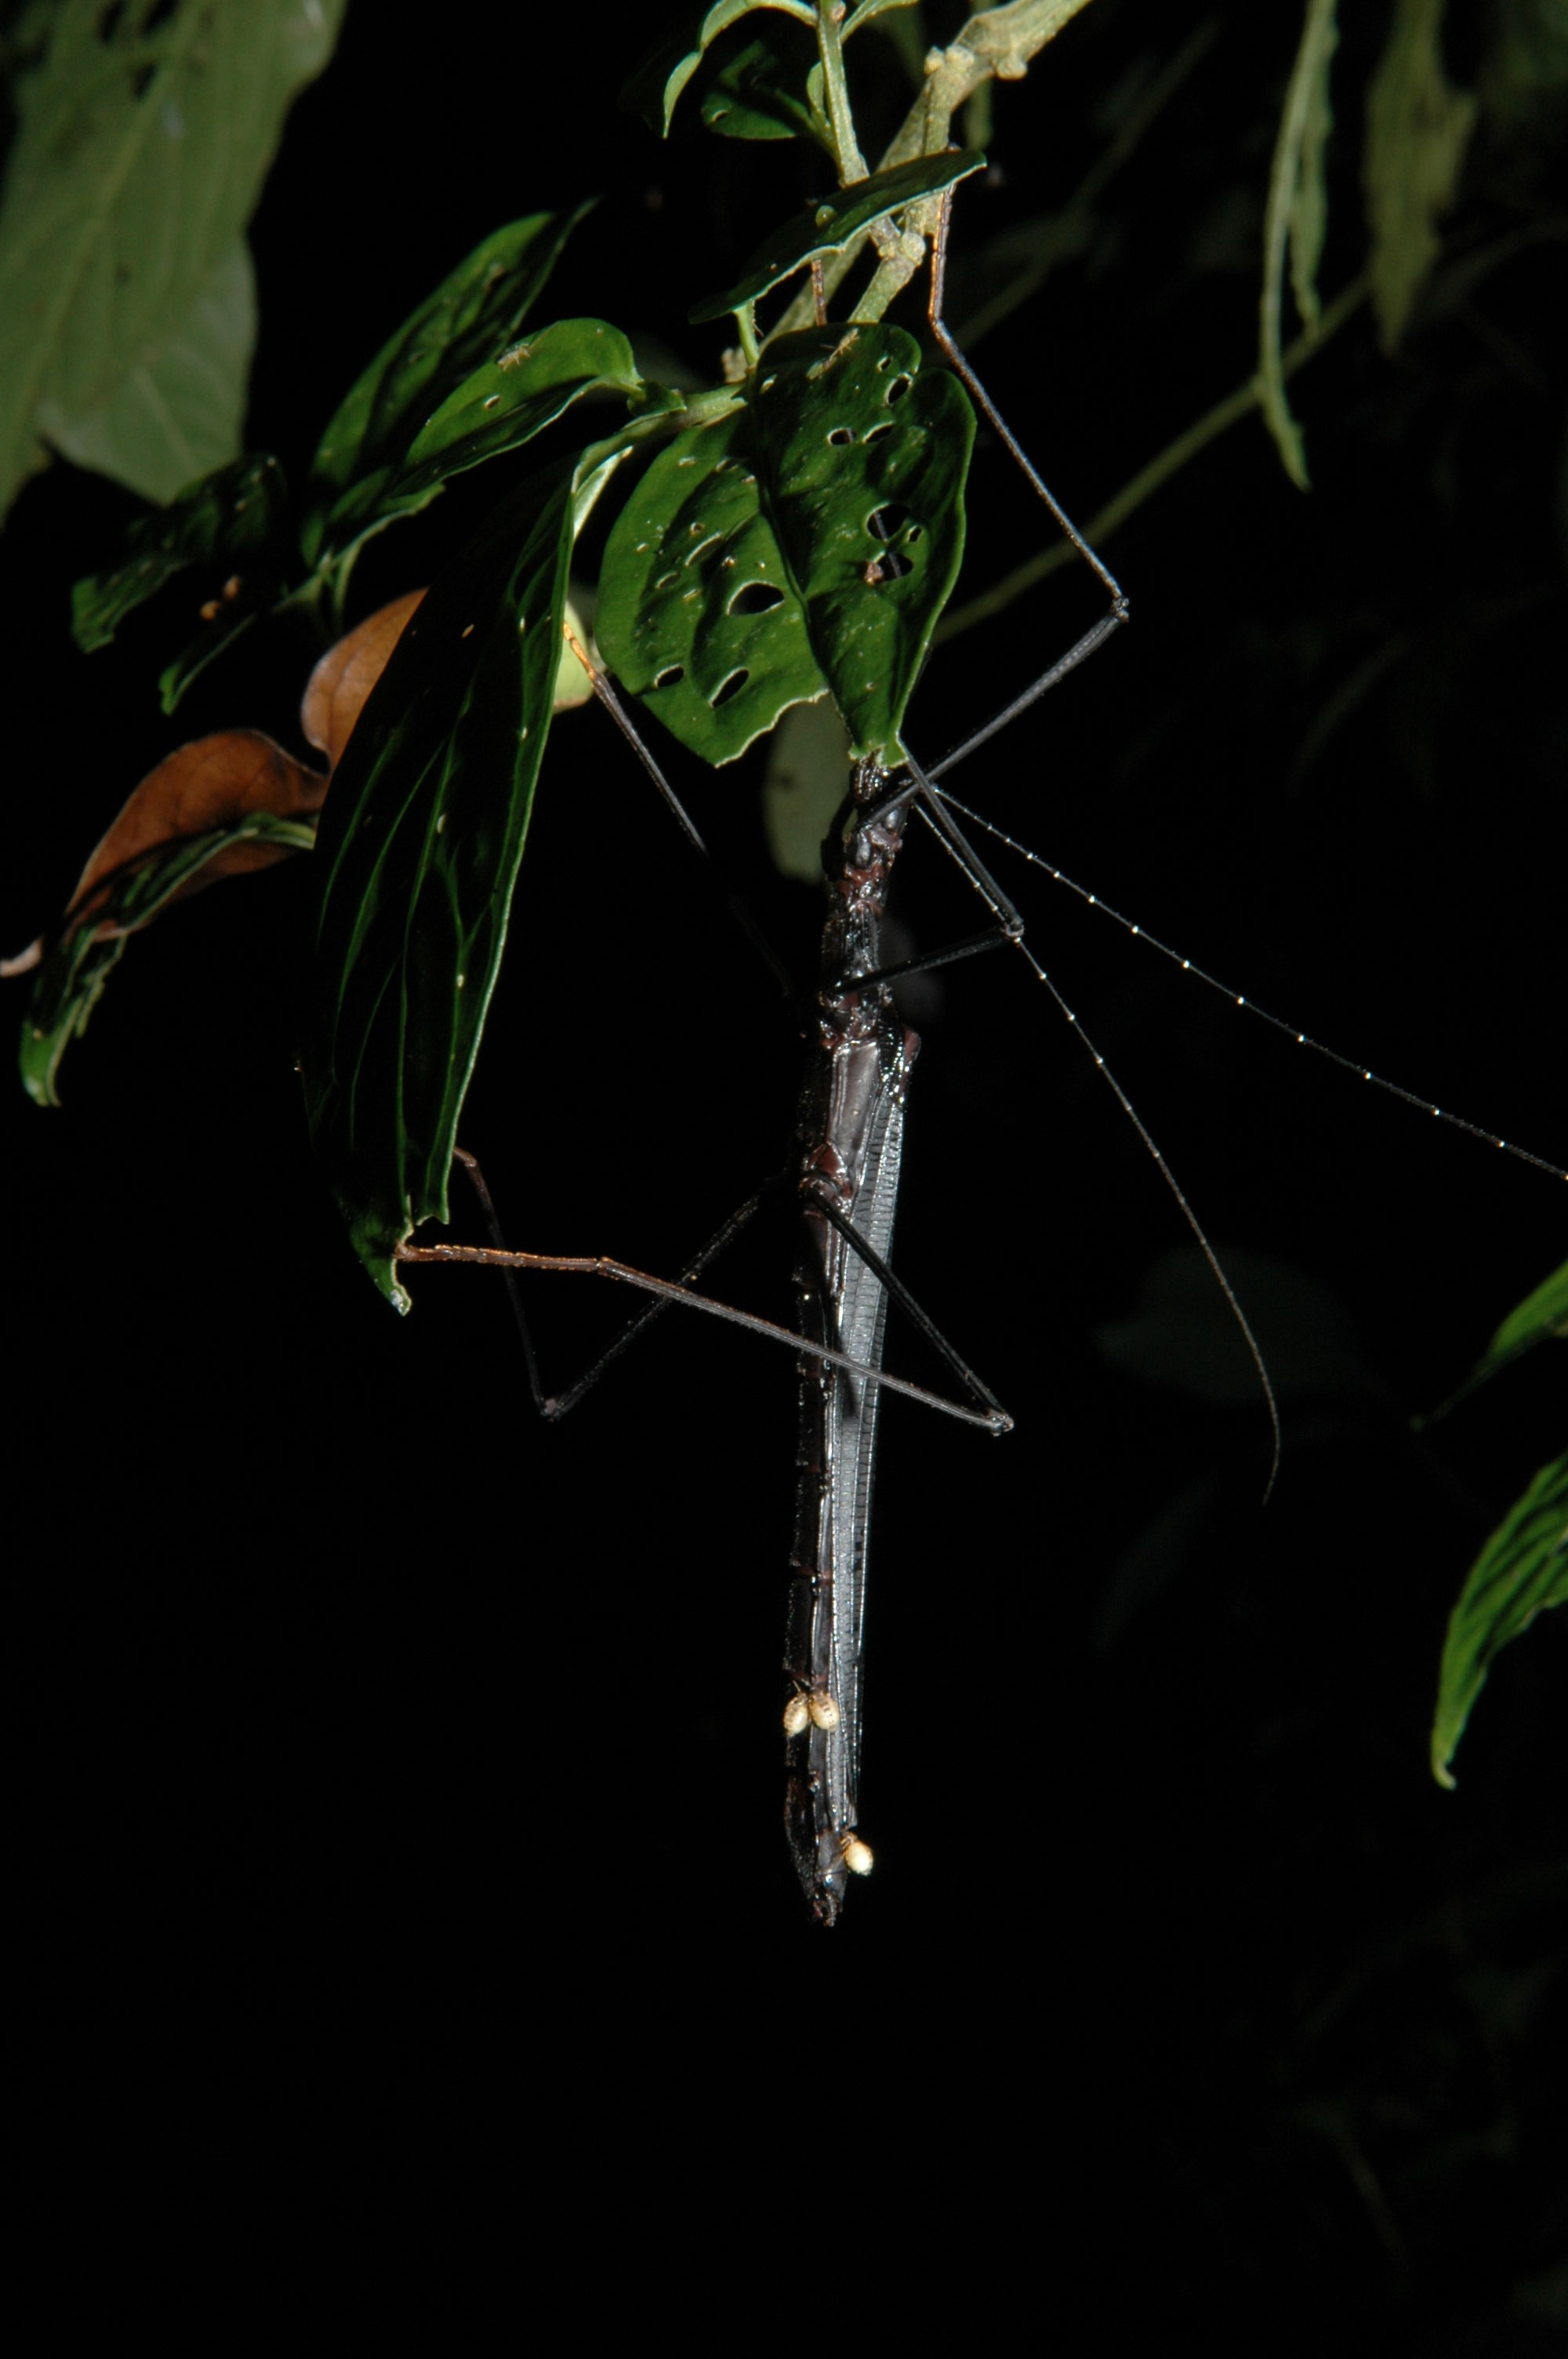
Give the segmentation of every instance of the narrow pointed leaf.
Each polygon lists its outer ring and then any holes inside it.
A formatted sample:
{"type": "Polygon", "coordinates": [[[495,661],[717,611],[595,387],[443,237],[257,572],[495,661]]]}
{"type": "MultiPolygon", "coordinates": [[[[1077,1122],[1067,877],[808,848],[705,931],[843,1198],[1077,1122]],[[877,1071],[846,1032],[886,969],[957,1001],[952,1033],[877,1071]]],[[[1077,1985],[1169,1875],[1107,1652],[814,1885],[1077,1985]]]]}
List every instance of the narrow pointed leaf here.
{"type": "Polygon", "coordinates": [[[1264,273],[1260,312],[1260,381],[1263,416],[1292,481],[1302,490],[1310,487],[1302,437],[1285,396],[1281,347],[1282,291],[1288,245],[1298,304],[1308,330],[1317,327],[1319,310],[1315,278],[1326,217],[1324,152],[1332,120],[1329,100],[1329,71],[1337,38],[1336,0],[1307,0],[1305,19],[1279,126],[1271,168],[1265,227],[1264,273]]]}
{"type": "Polygon", "coordinates": [[[790,706],[822,695],[827,682],[811,648],[803,608],[772,525],[763,510],[748,412],[738,408],[711,427],[687,429],[658,453],[629,496],[607,543],[595,625],[600,647],[617,678],[688,749],[715,765],[734,760],[790,706]]]}
{"type": "Polygon", "coordinates": [[[426,1218],[446,1219],[446,1189],[457,1125],[499,966],[551,710],[575,521],[598,484],[568,466],[521,485],[426,597],[403,634],[348,748],[323,824],[317,943],[316,1015],[302,1069],[314,1146],[367,1271],[396,1308],[408,1307],[396,1273],[395,1250],[426,1218]]]}
{"type": "Polygon", "coordinates": [[[287,486],[277,461],[263,453],[225,465],[191,484],[174,502],[133,524],[126,534],[124,557],[117,566],[78,581],[71,592],[72,631],[78,646],[89,652],[110,643],[123,620],[183,570],[197,566],[242,573],[251,559],[277,542],[287,506],[287,486]]]}
{"type": "Polygon", "coordinates": [[[341,404],[319,444],[311,468],[300,548],[308,564],[341,551],[378,517],[379,499],[430,417],[472,371],[502,352],[539,293],[570,234],[590,208],[585,204],[568,215],[543,212],[514,221],[481,242],[390,337],[341,404]]]}
{"type": "Polygon", "coordinates": [[[628,340],[620,331],[600,321],[585,319],[559,321],[481,364],[451,393],[421,429],[375,506],[378,521],[414,512],[434,498],[448,478],[525,443],[587,393],[606,388],[633,397],[642,387],[628,340]]]}
{"type": "Polygon", "coordinates": [[[1431,1744],[1433,1775],[1446,1788],[1456,1783],[1449,1767],[1491,1664],[1503,1647],[1522,1634],[1541,1610],[1568,1603],[1568,1455],[1543,1466],[1476,1559],[1450,1620],[1443,1654],[1431,1744]]]}
{"type": "Polygon", "coordinates": [[[766,504],[804,606],[812,647],[850,733],[853,751],[898,761],[902,719],[938,618],[957,579],[964,548],[964,489],[975,429],[970,401],[957,378],[944,369],[923,368],[915,339],[899,328],[881,324],[814,329],[779,340],[765,354],[752,407],[766,504]]]}
{"type": "Polygon", "coordinates": [[[879,221],[914,202],[941,192],[985,166],[986,157],[979,150],[955,150],[918,158],[829,193],[795,214],[751,255],[735,286],[697,304],[687,315],[694,324],[719,319],[756,301],[812,261],[848,246],[879,221]]]}
{"type": "Polygon", "coordinates": [[[1456,1391],[1432,1415],[1444,1416],[1474,1390],[1537,1343],[1551,1339],[1568,1341],[1568,1262],[1564,1262],[1509,1313],[1494,1333],[1477,1363],[1456,1391]]]}

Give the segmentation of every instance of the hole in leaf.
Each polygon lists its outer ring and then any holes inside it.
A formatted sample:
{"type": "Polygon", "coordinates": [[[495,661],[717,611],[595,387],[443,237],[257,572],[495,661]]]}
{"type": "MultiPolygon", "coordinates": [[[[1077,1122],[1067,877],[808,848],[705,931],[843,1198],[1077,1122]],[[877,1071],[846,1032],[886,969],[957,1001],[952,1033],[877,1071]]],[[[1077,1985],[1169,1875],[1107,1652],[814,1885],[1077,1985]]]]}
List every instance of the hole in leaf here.
{"type": "Polygon", "coordinates": [[[684,677],[684,667],[678,664],[666,667],[654,676],[653,686],[657,689],[670,688],[679,683],[684,677]]]}
{"type": "MultiPolygon", "coordinates": [[[[897,579],[912,571],[908,559],[890,544],[902,536],[906,548],[919,538],[923,528],[914,519],[909,508],[894,504],[889,504],[872,513],[867,521],[867,528],[875,540],[884,544],[886,552],[878,562],[877,580],[897,579]]],[[[873,577],[867,574],[869,584],[873,577]]]]}
{"type": "Polygon", "coordinates": [[[840,447],[851,444],[855,439],[852,429],[847,427],[837,427],[830,430],[826,438],[828,444],[840,447]]]}
{"type": "Polygon", "coordinates": [[[738,695],[747,683],[750,676],[748,670],[741,669],[729,676],[709,700],[711,708],[717,711],[738,695]]]}
{"type": "Polygon", "coordinates": [[[889,383],[887,389],[886,397],[890,404],[900,400],[907,395],[911,388],[913,380],[908,374],[902,374],[889,383]]]}
{"type": "Polygon", "coordinates": [[[885,419],[879,422],[868,429],[863,437],[864,443],[868,444],[893,430],[892,420],[885,419]]]}
{"type": "Polygon", "coordinates": [[[743,585],[729,602],[728,611],[730,614],[748,615],[762,614],[773,610],[784,602],[784,591],[777,585],[764,582],[752,582],[743,585]]]}

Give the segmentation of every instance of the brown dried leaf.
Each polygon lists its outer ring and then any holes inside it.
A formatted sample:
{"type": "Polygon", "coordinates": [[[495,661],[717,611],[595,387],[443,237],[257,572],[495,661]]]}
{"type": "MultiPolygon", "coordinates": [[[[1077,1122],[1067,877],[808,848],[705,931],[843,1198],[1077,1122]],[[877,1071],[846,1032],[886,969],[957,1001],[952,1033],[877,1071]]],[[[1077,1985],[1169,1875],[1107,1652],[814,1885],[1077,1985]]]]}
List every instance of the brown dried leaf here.
{"type": "MultiPolygon", "coordinates": [[[[238,729],[211,735],[179,747],[142,779],[92,853],[67,907],[65,929],[79,927],[105,897],[104,879],[163,844],[226,828],[260,810],[282,818],[299,818],[319,810],[327,789],[329,775],[309,769],[260,732],[238,729]]],[[[215,855],[182,890],[187,894],[227,876],[263,867],[287,854],[281,846],[244,842],[215,855]]],[[[105,939],[123,929],[106,922],[99,931],[105,939]]]]}
{"type": "Polygon", "coordinates": [[[332,647],[318,662],[308,684],[301,708],[301,729],[308,742],[328,756],[329,769],[335,768],[362,711],[403,631],[425,594],[424,590],[410,592],[378,610],[332,647]]]}

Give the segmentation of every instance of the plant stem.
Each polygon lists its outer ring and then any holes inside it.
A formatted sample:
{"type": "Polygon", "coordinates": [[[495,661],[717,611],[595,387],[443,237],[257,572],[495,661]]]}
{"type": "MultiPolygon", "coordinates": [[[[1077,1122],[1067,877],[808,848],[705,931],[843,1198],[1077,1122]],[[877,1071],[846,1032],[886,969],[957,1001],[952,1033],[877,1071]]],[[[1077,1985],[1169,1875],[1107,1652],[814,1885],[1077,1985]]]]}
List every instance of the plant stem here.
{"type": "MultiPolygon", "coordinates": [[[[1101,549],[1122,523],[1198,452],[1263,403],[1261,378],[1255,375],[1198,419],[1133,476],[1083,527],[1083,536],[1094,548],[1101,549]]],[[[1041,551],[970,602],[947,613],[934,634],[934,645],[954,638],[1000,614],[1022,593],[1074,560],[1077,551],[1064,538],[1041,551]]],[[[1329,341],[1368,298],[1370,278],[1363,272],[1324,310],[1317,332],[1301,335],[1281,355],[1281,377],[1289,377],[1329,341]]]]}
{"type": "Polygon", "coordinates": [[[849,96],[843,53],[841,28],[847,11],[844,0],[819,0],[817,14],[817,43],[823,71],[825,96],[841,187],[868,178],[868,168],[857,140],[849,96]]]}

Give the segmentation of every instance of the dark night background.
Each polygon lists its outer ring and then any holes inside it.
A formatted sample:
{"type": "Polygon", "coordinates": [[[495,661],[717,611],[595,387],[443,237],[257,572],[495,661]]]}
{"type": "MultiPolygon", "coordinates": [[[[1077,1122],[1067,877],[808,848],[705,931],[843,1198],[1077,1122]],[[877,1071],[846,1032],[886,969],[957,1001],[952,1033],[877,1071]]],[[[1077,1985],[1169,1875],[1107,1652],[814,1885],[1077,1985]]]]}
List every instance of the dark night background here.
{"type": "MultiPolygon", "coordinates": [[[[1027,871],[998,871],[1223,1254],[1232,1256],[1281,1382],[1284,1462],[1261,1511],[1267,1418],[1255,1391],[1232,1407],[1106,1356],[1096,1338],[1182,1247],[1180,1216],[1068,1030],[1013,962],[952,970],[917,1010],[901,1273],[1017,1417],[1000,1443],[887,1406],[874,1543],[862,1816],[878,1866],[830,1940],[807,1927],[780,1834],[779,1650],[793,1489],[790,1357],[694,1320],[666,1321],[566,1426],[534,1421],[501,1289],[475,1272],[427,1273],[398,1325],[358,1272],[312,1168],[292,1062],[309,934],[307,864],[214,889],[130,946],[48,1114],[5,1098],[23,1832],[17,1877],[37,1991],[32,2047],[67,2115],[126,2059],[222,2082],[287,2019],[317,2052],[376,2048],[392,2085],[461,2075],[447,2043],[484,2052],[499,2091],[615,2140],[643,2104],[763,2118],[806,2169],[826,2122],[877,2158],[851,2238],[871,2267],[906,2265],[910,2226],[987,2217],[940,2265],[960,2275],[987,2240],[1180,2339],[1230,2312],[1437,2354],[1555,2348],[1541,2290],[1562,2260],[1561,2111],[1545,2080],[1552,1968],[1561,1940],[1567,1636],[1549,1615],[1495,1671],[1441,1793],[1426,1766],[1445,1614],[1479,1543],[1563,1434],[1562,1372],[1541,1352],[1420,1437],[1500,1319],[1563,1256],[1563,1186],[1361,1087],[1268,1034],[1027,871]],[[1341,1308],[1309,1329],[1268,1318],[1281,1264],[1341,1308]]],[[[1129,590],[1133,626],[956,782],[968,800],[1238,988],[1421,1094],[1563,1161],[1564,400],[1548,323],[1565,296],[1551,121],[1493,98],[1427,304],[1390,362],[1363,313],[1292,383],[1315,488],[1303,496],[1254,417],[1198,458],[1126,524],[1106,553],[1129,590]]],[[[413,303],[502,220],[602,191],[539,315],[598,312],[715,375],[720,336],[681,323],[807,190],[794,150],[706,137],[693,114],[664,149],[601,94],[636,55],[599,16],[398,48],[377,10],[353,5],[335,63],[296,107],[254,229],[263,325],[248,440],[296,481],[349,379],[413,303]]],[[[743,946],[713,921],[673,828],[596,711],[557,734],[464,1126],[515,1242],[674,1269],[790,1147],[795,1029],[743,946]]],[[[1297,12],[1222,6],[1214,38],[1037,296],[976,350],[1002,410],[1080,522],[1254,366],[1261,210],[1297,12]]],[[[136,504],[59,465],[27,489],[1,542],[12,687],[4,947],[26,941],[62,902],[87,850],[129,788],[178,737],[247,722],[297,744],[293,714],[314,650],[254,631],[173,723],[154,680],[210,586],[186,578],[91,659],[69,637],[69,585],[108,560],[136,504]]],[[[995,108],[993,182],[960,201],[950,317],[988,292],[987,253],[1062,206],[1203,8],[1098,0],[995,108]]],[[[1064,575],[949,647],[922,684],[911,739],[933,757],[1056,654],[1098,610],[1064,575]]],[[[677,769],[686,793],[804,981],[816,906],[769,875],[757,824],[759,771],[677,769]]],[[[1348,12],[1336,74],[1325,294],[1361,267],[1361,97],[1387,12],[1348,12]]],[[[356,614],[426,579],[520,471],[503,461],[374,543],[356,579],[356,614]]],[[[983,436],[961,601],[1038,546],[1048,527],[983,436]]],[[[535,1289],[548,1375],[563,1381],[622,1306],[570,1281],[535,1289]]],[[[904,862],[900,912],[929,945],[977,923],[933,851],[904,862]]],[[[1474,87],[1526,10],[1451,8],[1450,71],[1474,87]]],[[[786,1317],[791,1237],[760,1229],[722,1287],[786,1317]]],[[[894,1321],[892,1364],[933,1378],[894,1321]]]]}

